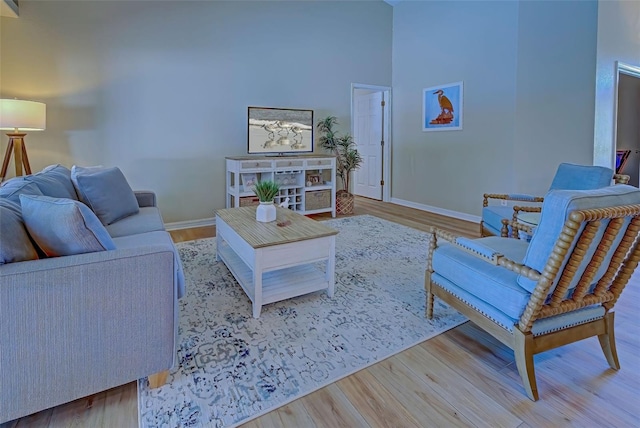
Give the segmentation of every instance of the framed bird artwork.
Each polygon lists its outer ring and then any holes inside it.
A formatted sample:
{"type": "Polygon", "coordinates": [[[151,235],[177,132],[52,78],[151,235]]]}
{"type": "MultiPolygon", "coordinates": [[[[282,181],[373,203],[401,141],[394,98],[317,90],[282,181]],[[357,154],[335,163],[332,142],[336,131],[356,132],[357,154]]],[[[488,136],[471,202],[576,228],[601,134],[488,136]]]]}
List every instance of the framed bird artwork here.
{"type": "Polygon", "coordinates": [[[463,123],[463,81],[431,87],[423,89],[423,110],[422,121],[423,131],[438,131],[461,130],[463,123]]]}

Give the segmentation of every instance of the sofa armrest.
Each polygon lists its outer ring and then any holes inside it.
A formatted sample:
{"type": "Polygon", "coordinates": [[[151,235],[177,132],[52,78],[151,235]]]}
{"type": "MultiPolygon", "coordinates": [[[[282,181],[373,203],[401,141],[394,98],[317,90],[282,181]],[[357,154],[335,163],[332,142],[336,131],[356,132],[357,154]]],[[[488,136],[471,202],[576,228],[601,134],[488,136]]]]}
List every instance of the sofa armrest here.
{"type": "Polygon", "coordinates": [[[140,208],[147,207],[156,207],[156,197],[155,192],[151,191],[134,191],[138,204],[140,208]]]}
{"type": "Polygon", "coordinates": [[[174,252],[170,245],[151,245],[140,247],[0,265],[0,310],[3,320],[0,324],[0,342],[3,350],[0,354],[0,385],[0,423],[89,395],[171,368],[175,359],[178,305],[174,274],[174,252]]]}

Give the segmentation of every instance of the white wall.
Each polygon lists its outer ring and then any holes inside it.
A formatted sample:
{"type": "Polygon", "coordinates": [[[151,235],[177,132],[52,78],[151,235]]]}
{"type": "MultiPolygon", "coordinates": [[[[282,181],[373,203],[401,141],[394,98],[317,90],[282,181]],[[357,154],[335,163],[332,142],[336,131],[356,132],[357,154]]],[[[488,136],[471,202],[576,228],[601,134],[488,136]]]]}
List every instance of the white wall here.
{"type": "Polygon", "coordinates": [[[615,149],[613,120],[614,116],[616,65],[616,61],[620,61],[629,65],[640,67],[640,1],[600,1],[598,5],[597,67],[596,72],[595,127],[594,164],[612,167],[614,163],[614,155],[615,149]]]}
{"type": "Polygon", "coordinates": [[[620,73],[619,84],[616,144],[616,150],[629,149],[631,152],[628,158],[622,173],[626,174],[630,176],[629,184],[636,186],[639,184],[640,162],[640,78],[620,73]]]}
{"type": "Polygon", "coordinates": [[[380,1],[350,2],[181,2],[151,1],[109,2],[25,1],[20,3],[20,19],[2,18],[0,30],[0,95],[47,102],[47,131],[27,135],[28,152],[34,171],[52,163],[88,165],[99,164],[120,166],[134,189],[155,189],[165,221],[170,222],[212,218],[215,210],[224,207],[224,157],[246,154],[247,105],[315,109],[316,120],[330,114],[337,116],[344,131],[349,131],[351,82],[391,85],[392,7],[380,1]]]}
{"type": "Polygon", "coordinates": [[[565,161],[591,164],[593,148],[593,102],[595,78],[597,5],[594,1],[574,2],[547,2],[436,1],[432,2],[402,2],[394,7],[393,78],[393,197],[419,204],[475,215],[480,215],[483,192],[525,192],[544,195],[559,163],[565,161]],[[421,88],[464,80],[464,127],[463,131],[421,132],[421,88]]]}

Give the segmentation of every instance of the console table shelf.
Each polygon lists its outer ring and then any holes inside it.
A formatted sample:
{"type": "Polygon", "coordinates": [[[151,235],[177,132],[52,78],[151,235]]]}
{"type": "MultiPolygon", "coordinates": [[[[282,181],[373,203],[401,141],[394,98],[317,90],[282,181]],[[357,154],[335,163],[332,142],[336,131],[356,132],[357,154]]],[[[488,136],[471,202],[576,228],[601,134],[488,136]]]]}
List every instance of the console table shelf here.
{"type": "Polygon", "coordinates": [[[330,212],[334,218],[336,214],[335,200],[336,196],[336,161],[334,156],[318,155],[299,155],[295,156],[262,156],[226,157],[226,208],[238,207],[257,203],[255,193],[249,188],[258,180],[271,180],[277,182],[280,186],[280,190],[274,201],[277,205],[289,198],[289,209],[304,214],[313,214],[330,212]],[[311,177],[321,180],[319,184],[306,185],[311,177]],[[310,197],[317,196],[318,191],[326,191],[325,199],[310,197]],[[327,201],[324,206],[315,206],[318,200],[327,201]]]}

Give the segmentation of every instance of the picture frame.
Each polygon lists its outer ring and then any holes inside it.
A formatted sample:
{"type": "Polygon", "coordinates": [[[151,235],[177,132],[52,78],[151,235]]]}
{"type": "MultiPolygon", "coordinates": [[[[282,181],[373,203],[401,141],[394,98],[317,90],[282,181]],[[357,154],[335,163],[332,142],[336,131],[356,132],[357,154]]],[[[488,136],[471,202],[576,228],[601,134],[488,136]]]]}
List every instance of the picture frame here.
{"type": "Polygon", "coordinates": [[[463,130],[463,81],[424,88],[422,98],[423,105],[422,120],[422,128],[423,132],[434,131],[440,131],[463,130]]]}
{"type": "Polygon", "coordinates": [[[312,153],[314,148],[314,110],[283,108],[261,107],[248,106],[248,154],[273,154],[296,153],[312,153]]]}
{"type": "Polygon", "coordinates": [[[252,190],[252,188],[257,182],[257,174],[255,173],[242,173],[241,175],[240,173],[242,184],[241,182],[243,191],[247,191],[252,190]]]}
{"type": "Polygon", "coordinates": [[[323,178],[321,174],[310,174],[306,176],[307,185],[310,183],[311,186],[315,186],[324,184],[323,182],[323,178]]]}

